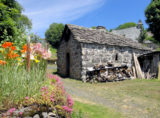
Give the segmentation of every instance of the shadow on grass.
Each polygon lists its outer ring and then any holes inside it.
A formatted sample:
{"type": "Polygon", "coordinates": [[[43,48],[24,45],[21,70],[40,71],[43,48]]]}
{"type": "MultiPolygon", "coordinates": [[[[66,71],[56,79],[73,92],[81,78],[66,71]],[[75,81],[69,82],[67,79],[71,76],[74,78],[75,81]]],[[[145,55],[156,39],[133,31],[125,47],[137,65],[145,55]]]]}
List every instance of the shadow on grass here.
{"type": "Polygon", "coordinates": [[[74,80],[81,82],[84,82],[82,80],[78,79],[76,79],[66,76],[60,74],[56,71],[52,72],[52,74],[56,75],[63,79],[74,80]]]}

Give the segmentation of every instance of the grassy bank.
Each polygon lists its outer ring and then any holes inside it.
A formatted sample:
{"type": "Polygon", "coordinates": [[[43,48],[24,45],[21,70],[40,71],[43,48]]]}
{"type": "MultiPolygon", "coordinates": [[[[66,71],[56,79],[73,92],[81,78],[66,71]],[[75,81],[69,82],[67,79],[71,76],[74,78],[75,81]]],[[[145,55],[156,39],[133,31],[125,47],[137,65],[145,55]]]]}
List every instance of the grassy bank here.
{"type": "Polygon", "coordinates": [[[81,118],[121,118],[122,116],[121,114],[114,111],[112,111],[105,107],[101,105],[98,105],[90,103],[85,103],[77,101],[75,101],[74,108],[74,112],[75,110],[77,114],[78,113],[81,118]]]}

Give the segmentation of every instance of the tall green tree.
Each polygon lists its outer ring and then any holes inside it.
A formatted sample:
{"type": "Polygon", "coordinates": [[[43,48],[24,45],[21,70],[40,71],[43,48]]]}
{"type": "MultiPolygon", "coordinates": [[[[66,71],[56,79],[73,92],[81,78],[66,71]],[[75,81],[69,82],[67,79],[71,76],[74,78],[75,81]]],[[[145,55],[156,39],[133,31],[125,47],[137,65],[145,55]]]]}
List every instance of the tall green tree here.
{"type": "Polygon", "coordinates": [[[49,28],[45,33],[45,37],[48,42],[55,48],[58,48],[59,43],[62,36],[62,35],[64,28],[64,24],[60,23],[61,24],[56,23],[52,23],[54,24],[51,24],[49,28]]]}
{"type": "Polygon", "coordinates": [[[17,34],[20,32],[22,33],[23,32],[27,29],[30,29],[32,25],[31,21],[29,20],[27,16],[23,15],[22,14],[23,9],[19,3],[15,0],[0,0],[0,41],[4,40],[9,37],[10,40],[12,40],[16,39],[17,34]]]}
{"type": "Polygon", "coordinates": [[[146,22],[149,26],[149,30],[154,34],[154,38],[158,41],[160,42],[160,0],[152,0],[151,2],[145,11],[145,15],[147,19],[146,18],[146,22]]]}

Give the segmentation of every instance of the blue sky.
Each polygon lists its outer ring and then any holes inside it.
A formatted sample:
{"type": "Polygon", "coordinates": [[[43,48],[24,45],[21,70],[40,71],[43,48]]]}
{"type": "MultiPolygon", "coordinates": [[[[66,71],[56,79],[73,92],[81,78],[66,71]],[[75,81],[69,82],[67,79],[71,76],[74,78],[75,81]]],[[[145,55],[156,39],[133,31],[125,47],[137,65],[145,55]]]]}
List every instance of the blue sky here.
{"type": "Polygon", "coordinates": [[[25,9],[24,14],[26,15],[32,20],[33,26],[32,32],[33,32],[39,35],[43,38],[45,37],[45,32],[53,22],[68,24],[73,24],[88,27],[102,25],[100,26],[104,26],[108,29],[112,29],[115,28],[121,24],[128,22],[136,22],[136,24],[140,18],[143,22],[145,28],[149,27],[145,23],[145,18],[144,11],[151,1],[152,0],[17,0],[24,8],[25,9]]]}

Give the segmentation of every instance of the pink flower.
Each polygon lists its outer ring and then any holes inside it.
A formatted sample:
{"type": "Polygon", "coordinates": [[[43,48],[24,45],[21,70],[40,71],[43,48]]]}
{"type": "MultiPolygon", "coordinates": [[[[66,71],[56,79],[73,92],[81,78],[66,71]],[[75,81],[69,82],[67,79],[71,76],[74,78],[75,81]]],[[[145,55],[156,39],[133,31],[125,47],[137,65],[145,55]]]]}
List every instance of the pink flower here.
{"type": "Polygon", "coordinates": [[[15,108],[11,108],[8,112],[10,113],[10,116],[16,109],[15,108]]]}
{"type": "Polygon", "coordinates": [[[74,103],[74,102],[70,96],[69,94],[67,97],[67,102],[69,107],[72,107],[74,103]]]}
{"type": "Polygon", "coordinates": [[[62,86],[62,93],[65,94],[66,92],[64,88],[64,86],[62,86]]]}
{"type": "Polygon", "coordinates": [[[24,113],[20,112],[19,112],[20,116],[24,113]]]}
{"type": "Polygon", "coordinates": [[[47,74],[47,78],[52,79],[54,79],[54,75],[52,74],[47,74]]]}
{"type": "Polygon", "coordinates": [[[48,88],[44,86],[41,88],[41,92],[46,91],[47,91],[48,88]]]}
{"type": "Polygon", "coordinates": [[[34,44],[33,44],[32,48],[32,52],[30,53],[35,54],[36,54],[40,55],[43,59],[47,59],[51,57],[51,51],[50,50],[46,50],[46,49],[42,47],[41,43],[36,43],[34,44]]]}
{"type": "Polygon", "coordinates": [[[67,106],[62,106],[63,109],[67,112],[72,113],[73,110],[67,106]]]}
{"type": "Polygon", "coordinates": [[[54,99],[52,94],[50,97],[50,101],[54,102],[54,99]]]}
{"type": "Polygon", "coordinates": [[[29,97],[27,96],[26,95],[25,100],[29,100],[29,97]]]}

